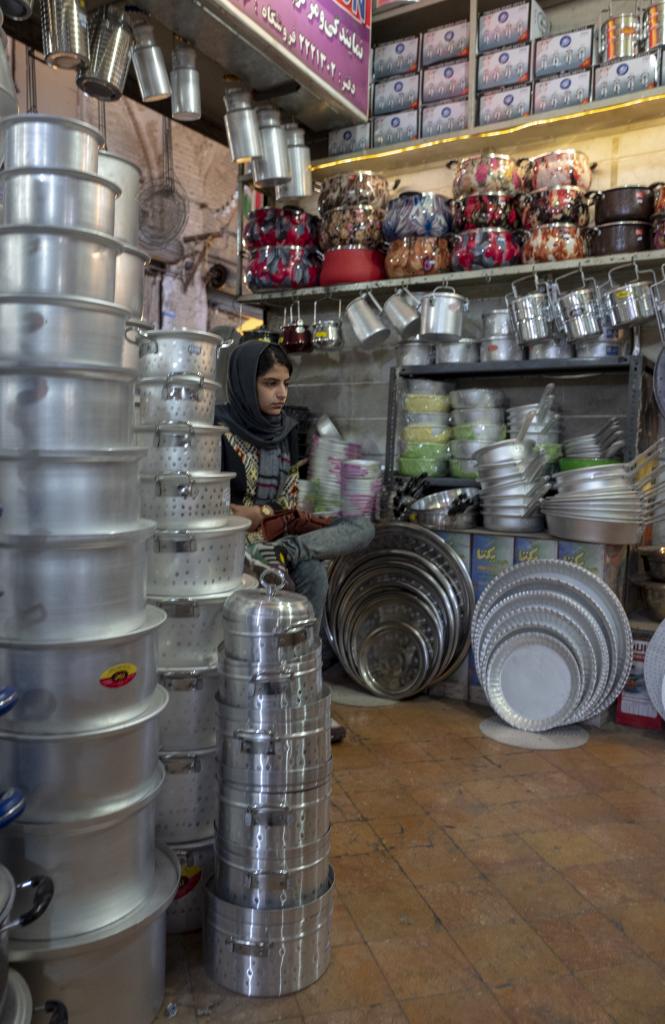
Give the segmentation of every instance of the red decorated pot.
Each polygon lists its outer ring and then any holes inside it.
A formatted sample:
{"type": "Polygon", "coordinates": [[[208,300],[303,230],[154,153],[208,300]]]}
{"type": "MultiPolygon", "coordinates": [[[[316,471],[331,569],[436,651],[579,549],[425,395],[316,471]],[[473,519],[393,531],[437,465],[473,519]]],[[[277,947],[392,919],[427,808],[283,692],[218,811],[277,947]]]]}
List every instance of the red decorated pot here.
{"type": "Polygon", "coordinates": [[[387,179],[380,175],[373,172],[362,171],[339,175],[325,179],[322,184],[319,196],[319,209],[322,214],[340,206],[354,206],[369,205],[377,209],[382,209],[386,206],[389,196],[389,185],[387,179]]]}
{"type": "Polygon", "coordinates": [[[585,193],[579,188],[572,186],[562,186],[555,188],[538,190],[523,196],[521,206],[521,221],[524,228],[533,229],[541,225],[556,223],[567,223],[583,227],[587,225],[589,220],[589,204],[585,193]]]}
{"type": "Polygon", "coordinates": [[[661,216],[653,218],[651,225],[651,248],[659,250],[665,249],[665,217],[661,216]]]}
{"type": "Polygon", "coordinates": [[[550,152],[524,162],[526,184],[527,190],[532,191],[563,186],[576,186],[586,193],[591,187],[592,169],[588,157],[583,152],[569,148],[550,152]]]}
{"type": "Polygon", "coordinates": [[[494,193],[475,193],[453,201],[454,221],[454,230],[459,231],[480,227],[516,228],[519,224],[518,199],[516,195],[503,192],[494,193]]]}
{"type": "Polygon", "coordinates": [[[382,227],[383,211],[377,211],[372,206],[343,206],[332,209],[322,215],[320,230],[320,242],[323,252],[334,248],[358,246],[365,248],[378,248],[383,245],[382,227]]]}
{"type": "Polygon", "coordinates": [[[252,211],[248,216],[244,229],[244,242],[247,249],[253,250],[270,245],[276,245],[279,240],[281,210],[274,207],[264,207],[264,208],[252,211]]]}
{"type": "Polygon", "coordinates": [[[315,249],[293,246],[269,246],[255,250],[251,254],[246,273],[247,285],[252,292],[272,289],[299,288],[318,286],[320,273],[320,256],[315,249]]]}
{"type": "Polygon", "coordinates": [[[665,183],[658,183],[652,186],[654,201],[653,216],[665,216],[665,183]]]}
{"type": "Polygon", "coordinates": [[[388,278],[412,277],[424,275],[444,273],[450,269],[450,252],[447,239],[422,236],[399,239],[391,243],[385,257],[385,268],[388,278]]]}
{"type": "Polygon", "coordinates": [[[452,161],[448,166],[457,166],[453,184],[453,193],[455,197],[467,196],[473,193],[489,193],[493,192],[515,194],[523,190],[523,175],[517,163],[508,155],[491,153],[464,159],[458,162],[452,161]]]}
{"type": "Polygon", "coordinates": [[[585,230],[574,225],[564,224],[550,224],[539,226],[528,233],[523,249],[523,263],[534,263],[562,261],[572,259],[580,259],[586,256],[585,230]]]}
{"type": "Polygon", "coordinates": [[[319,222],[317,218],[296,207],[284,207],[280,213],[277,243],[292,246],[317,247],[319,243],[319,222]]]}
{"type": "Polygon", "coordinates": [[[517,234],[507,229],[495,228],[476,228],[464,231],[455,236],[452,258],[452,270],[459,271],[500,267],[520,263],[521,249],[517,234]]]}

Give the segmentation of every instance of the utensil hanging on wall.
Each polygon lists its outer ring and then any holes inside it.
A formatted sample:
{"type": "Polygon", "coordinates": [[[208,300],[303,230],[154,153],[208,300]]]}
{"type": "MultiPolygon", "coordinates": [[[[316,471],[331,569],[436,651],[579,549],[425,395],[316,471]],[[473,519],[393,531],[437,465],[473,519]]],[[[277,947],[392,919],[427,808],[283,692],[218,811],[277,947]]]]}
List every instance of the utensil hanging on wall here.
{"type": "Polygon", "coordinates": [[[185,226],[188,214],[188,202],[186,194],[175,178],[174,169],[171,120],[163,117],[163,172],[162,177],[147,183],[139,194],[139,237],[142,244],[150,251],[164,247],[177,238],[185,226]]]}
{"type": "Polygon", "coordinates": [[[281,123],[281,117],[279,111],[271,106],[260,107],[257,113],[263,156],[252,159],[252,175],[255,187],[260,188],[272,188],[279,185],[284,185],[291,179],[291,170],[285,130],[281,123]]]}
{"type": "Polygon", "coordinates": [[[243,164],[262,156],[263,151],[257,113],[252,103],[251,94],[241,88],[231,88],[224,94],[224,102],[226,111],[224,119],[227,138],[232,160],[236,163],[243,164]]]}
{"type": "Polygon", "coordinates": [[[196,50],[185,43],[179,43],[174,49],[172,56],[171,85],[172,93],[171,106],[172,116],[175,120],[187,122],[201,119],[201,96],[199,71],[196,66],[196,50]]]}
{"type": "Polygon", "coordinates": [[[123,12],[111,7],[103,7],[93,13],[90,22],[90,60],[87,69],[79,71],[76,84],[87,94],[103,101],[114,101],[119,99],[123,93],[134,47],[134,39],[131,26],[123,12]]]}
{"type": "Polygon", "coordinates": [[[84,0],[41,0],[40,7],[43,54],[47,64],[63,69],[77,70],[86,66],[89,59],[89,46],[88,23],[84,0]]]}
{"type": "Polygon", "coordinates": [[[153,26],[147,20],[133,24],[133,31],[135,43],[132,59],[132,63],[143,102],[150,103],[157,102],[168,98],[171,94],[171,85],[163,54],[161,48],[157,45],[153,26]]]}
{"type": "Polygon", "coordinates": [[[285,130],[289,161],[291,169],[291,178],[283,185],[277,185],[275,192],[276,201],[301,198],[313,195],[312,174],[309,168],[311,157],[310,149],[305,143],[305,131],[293,122],[285,126],[285,130]]]}

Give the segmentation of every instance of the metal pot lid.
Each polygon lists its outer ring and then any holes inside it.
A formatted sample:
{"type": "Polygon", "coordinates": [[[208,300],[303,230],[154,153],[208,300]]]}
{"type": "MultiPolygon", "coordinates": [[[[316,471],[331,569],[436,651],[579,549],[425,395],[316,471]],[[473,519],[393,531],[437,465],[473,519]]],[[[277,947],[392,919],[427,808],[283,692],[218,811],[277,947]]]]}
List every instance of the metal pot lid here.
{"type": "Polygon", "coordinates": [[[255,591],[239,591],[234,593],[225,604],[223,615],[225,631],[253,635],[280,634],[292,628],[315,623],[315,617],[313,607],[307,598],[299,594],[283,591],[286,580],[285,573],[276,568],[264,570],[260,578],[261,587],[255,591]]]}
{"type": "Polygon", "coordinates": [[[26,982],[18,972],[10,968],[8,975],[5,1003],[0,1018],[0,1024],[30,1024],[33,1018],[33,1002],[30,990],[26,982]]]}
{"type": "Polygon", "coordinates": [[[218,345],[220,344],[220,339],[218,335],[205,331],[194,330],[184,327],[180,329],[164,330],[151,330],[147,332],[148,338],[153,339],[177,340],[179,339],[196,341],[198,343],[204,343],[218,345]]]}
{"type": "MultiPolygon", "coordinates": [[[[195,596],[180,596],[148,594],[148,601],[153,602],[161,606],[172,606],[183,605],[191,607],[201,604],[205,605],[212,604],[224,604],[235,591],[226,591],[217,593],[195,596]]],[[[257,589],[258,581],[249,574],[243,574],[240,581],[237,585],[237,590],[257,589]]],[[[0,648],[4,645],[0,640],[0,648]]]]}
{"type": "Polygon", "coordinates": [[[194,384],[205,389],[220,389],[221,385],[214,380],[190,373],[176,373],[161,377],[143,377],[139,378],[138,383],[139,387],[147,385],[158,385],[165,386],[169,385],[182,386],[194,384]]]}
{"type": "Polygon", "coordinates": [[[250,529],[251,521],[243,517],[231,515],[218,526],[202,529],[158,529],[154,531],[155,537],[167,540],[180,541],[212,538],[250,529]]]}
{"type": "Polygon", "coordinates": [[[147,539],[155,532],[155,525],[152,521],[142,519],[137,521],[136,526],[129,530],[107,531],[101,534],[81,535],[13,535],[5,534],[0,537],[0,548],[15,547],[34,547],[39,546],[89,548],[105,547],[147,539]]]}
{"type": "Polygon", "coordinates": [[[115,644],[123,640],[132,641],[160,627],[166,620],[166,612],[149,604],[146,607],[146,618],[144,624],[131,632],[108,637],[80,640],[67,639],[63,640],[26,640],[0,639],[0,649],[19,650],[59,649],[68,648],[79,649],[83,647],[106,646],[115,644]]]}
{"type": "Polygon", "coordinates": [[[76,129],[92,136],[96,139],[100,148],[105,142],[102,134],[89,123],[75,119],[37,113],[26,113],[3,118],[0,127],[0,133],[5,132],[14,125],[21,124],[42,123],[51,124],[60,129],[76,129]]]}
{"type": "Polygon", "coordinates": [[[212,853],[215,837],[212,835],[202,839],[190,842],[169,843],[169,850],[178,857],[187,855],[210,848],[212,853]]]}

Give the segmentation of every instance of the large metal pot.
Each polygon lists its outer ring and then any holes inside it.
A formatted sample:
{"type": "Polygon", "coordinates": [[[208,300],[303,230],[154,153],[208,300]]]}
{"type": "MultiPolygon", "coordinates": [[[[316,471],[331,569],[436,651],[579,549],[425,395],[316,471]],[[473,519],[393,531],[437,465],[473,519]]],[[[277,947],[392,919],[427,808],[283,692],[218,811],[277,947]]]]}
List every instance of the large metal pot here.
{"type": "Polygon", "coordinates": [[[0,512],[0,526],[3,532],[16,535],[47,534],[62,536],[128,529],[134,526],[140,515],[137,466],[143,452],[131,448],[92,452],[0,452],[0,493],[3,497],[0,512]]]}
{"type": "Polygon", "coordinates": [[[62,169],[97,174],[99,146],[103,144],[103,136],[91,125],[82,121],[41,114],[29,113],[3,119],[0,123],[0,152],[4,148],[4,169],[44,168],[49,170],[62,169]]]}
{"type": "Polygon", "coordinates": [[[268,856],[271,851],[302,846],[315,841],[325,834],[330,826],[331,777],[332,760],[320,776],[319,784],[307,790],[277,791],[264,787],[240,783],[236,784],[222,776],[219,798],[216,837],[219,844],[246,849],[254,857],[268,856]]]}
{"type": "Polygon", "coordinates": [[[115,184],[98,176],[70,170],[42,169],[15,169],[0,173],[0,187],[3,191],[2,223],[7,226],[30,225],[34,227],[50,227],[98,232],[113,236],[115,216],[115,205],[119,190],[115,184]]]}
{"type": "Polygon", "coordinates": [[[103,150],[99,154],[99,170],[100,174],[117,185],[121,190],[115,205],[115,219],[113,233],[118,240],[133,248],[138,247],[139,237],[139,205],[138,200],[140,185],[140,167],[123,157],[103,150]]]}
{"type": "Polygon", "coordinates": [[[140,468],[142,474],[153,476],[164,473],[197,472],[217,473],[221,465],[222,439],[228,428],[184,421],[165,421],[161,423],[135,427],[135,443],[148,450],[140,468]]]}
{"type": "Polygon", "coordinates": [[[513,337],[513,327],[508,308],[499,308],[490,310],[482,315],[483,325],[483,340],[489,337],[496,338],[500,336],[513,337]]]}
{"type": "Polygon", "coordinates": [[[589,255],[593,257],[624,253],[644,251],[649,248],[650,238],[650,227],[649,222],[637,221],[617,221],[590,228],[588,232],[588,241],[589,255]]]}
{"type": "Polygon", "coordinates": [[[619,221],[648,221],[653,214],[654,202],[654,196],[651,188],[643,186],[623,186],[591,193],[595,211],[595,225],[602,225],[619,221]]]}
{"type": "Polygon", "coordinates": [[[173,902],[167,912],[167,931],[170,935],[201,930],[203,922],[204,889],[214,872],[214,845],[212,836],[202,840],[171,845],[171,852],[177,857],[180,867],[180,881],[173,902]]]}
{"type": "Polygon", "coordinates": [[[537,275],[533,278],[520,280],[529,280],[533,289],[525,294],[520,294],[517,281],[512,286],[513,295],[507,298],[507,305],[510,312],[515,334],[520,343],[525,345],[546,339],[551,336],[551,321],[552,317],[548,293],[540,287],[537,275]]]}
{"type": "Polygon", "coordinates": [[[0,579],[13,583],[0,592],[0,638],[18,640],[82,640],[107,638],[142,627],[145,617],[146,587],[146,545],[153,532],[152,525],[139,520],[140,525],[132,530],[78,537],[25,537],[0,535],[0,579]]]}
{"type": "Polygon", "coordinates": [[[310,601],[302,595],[280,591],[285,581],[284,574],[276,570],[265,570],[260,577],[261,588],[257,590],[241,590],[232,595],[224,606],[223,618],[225,642],[225,653],[228,657],[249,663],[254,669],[266,664],[279,665],[285,661],[291,662],[318,650],[320,644],[317,621],[310,601]]]}
{"type": "Polygon", "coordinates": [[[300,906],[318,898],[327,890],[329,882],[330,830],[308,845],[269,851],[265,856],[253,856],[243,847],[237,847],[215,843],[215,866],[216,890],[222,898],[239,906],[260,909],[276,909],[300,906]]]}
{"type": "Polygon", "coordinates": [[[549,152],[535,157],[530,160],[522,162],[525,166],[525,186],[528,191],[565,186],[576,186],[587,192],[590,187],[592,176],[592,166],[586,154],[578,150],[569,148],[549,152]]]}
{"type": "Polygon", "coordinates": [[[158,530],[149,549],[148,564],[152,590],[161,596],[196,597],[223,593],[237,588],[243,574],[245,534],[251,524],[249,520],[236,516],[230,516],[225,524],[211,529],[158,530]]]}
{"type": "Polygon", "coordinates": [[[130,413],[133,397],[134,373],[128,370],[67,369],[59,366],[41,366],[30,369],[0,367],[0,449],[22,451],[81,450],[123,448],[132,444],[132,426],[130,413]]]}
{"type": "Polygon", "coordinates": [[[523,175],[519,166],[512,157],[504,154],[487,153],[482,155],[449,162],[448,167],[457,166],[453,182],[453,196],[458,197],[480,192],[513,194],[523,191],[523,175]]]}
{"type": "Polygon", "coordinates": [[[226,110],[224,120],[232,161],[242,164],[247,163],[254,157],[260,157],[262,153],[262,145],[257,116],[250,92],[237,88],[227,90],[224,95],[224,102],[226,110]]]}
{"type": "Polygon", "coordinates": [[[637,13],[624,13],[611,16],[600,25],[598,44],[598,53],[600,63],[637,56],[640,49],[642,32],[641,15],[637,13]]]}
{"type": "Polygon", "coordinates": [[[79,642],[54,640],[30,643],[11,640],[0,641],[0,678],[13,680],[19,698],[14,707],[3,717],[2,728],[13,733],[67,734],[113,728],[130,722],[150,707],[156,684],[156,634],[166,617],[161,610],[148,606],[143,624],[137,629],[101,640],[95,639],[79,642]]]}
{"type": "MultiPolygon", "coordinates": [[[[168,615],[168,624],[158,635],[158,664],[172,668],[185,667],[195,664],[217,667],[219,655],[219,647],[223,639],[223,607],[230,594],[222,593],[196,597],[165,596],[149,594],[147,599],[168,615]]],[[[243,574],[239,586],[256,588],[256,580],[251,576],[243,574]]]]}
{"type": "Polygon", "coordinates": [[[219,680],[219,670],[217,665],[207,666],[201,664],[191,668],[177,668],[159,669],[159,682],[169,694],[169,702],[160,722],[160,745],[163,750],[183,750],[189,746],[196,749],[214,747],[217,736],[214,699],[219,680]]]}
{"type": "Polygon", "coordinates": [[[447,340],[453,342],[457,342],[463,333],[463,320],[464,314],[468,309],[468,302],[451,287],[447,286],[442,286],[423,298],[421,304],[420,340],[434,342],[447,340]]]}
{"type": "Polygon", "coordinates": [[[521,223],[524,228],[533,229],[542,224],[565,222],[585,227],[589,220],[589,204],[584,191],[575,186],[559,186],[557,187],[537,190],[523,196],[521,207],[521,223]]]}
{"type": "Polygon", "coordinates": [[[173,843],[203,839],[209,837],[214,831],[217,794],[217,749],[213,747],[179,751],[161,751],[160,758],[166,770],[166,783],[158,799],[156,833],[158,840],[173,843]]]}
{"type": "Polygon", "coordinates": [[[141,506],[143,514],[155,520],[160,528],[175,529],[191,527],[213,529],[222,524],[230,514],[230,485],[235,473],[223,473],[181,472],[141,477],[141,506]]]}
{"type": "Polygon", "coordinates": [[[141,378],[138,383],[141,423],[146,424],[158,424],[165,420],[196,421],[212,425],[216,398],[220,385],[214,380],[191,374],[169,374],[159,378],[141,378]]]}
{"type": "Polygon", "coordinates": [[[552,306],[558,328],[568,342],[575,343],[591,341],[601,336],[604,328],[600,293],[595,279],[586,277],[582,269],[569,275],[563,275],[551,287],[552,306]],[[579,282],[577,287],[565,292],[561,292],[561,284],[564,279],[575,275],[579,282]]]}
{"type": "MultiPolygon", "coordinates": [[[[178,883],[178,863],[169,852],[158,849],[156,863],[150,879],[142,878],[142,902],[132,911],[105,927],[92,923],[94,931],[80,932],[66,939],[12,944],[11,955],[29,984],[36,1003],[56,998],[67,1005],[72,1023],[89,1021],[93,1013],[94,1024],[117,1024],[121,1021],[149,1022],[158,1014],[164,993],[166,921],[166,910],[173,899],[178,883]]],[[[154,862],[154,841],[150,843],[151,857],[154,862]]],[[[99,851],[107,864],[108,851],[99,851]]],[[[115,880],[112,869],[108,874],[110,881],[115,880]]]]}
{"type": "Polygon", "coordinates": [[[240,708],[261,709],[270,712],[287,707],[301,706],[320,699],[322,694],[321,656],[318,650],[315,654],[288,664],[266,667],[237,660],[225,655],[220,676],[219,689],[220,702],[240,708]]]}
{"type": "Polygon", "coordinates": [[[26,809],[21,818],[23,824],[52,824],[85,820],[96,814],[110,813],[122,805],[140,799],[147,790],[152,790],[160,773],[158,768],[159,728],[158,718],[168,703],[168,694],[159,686],[145,711],[132,721],[87,732],[54,734],[0,731],[0,777],[12,780],[26,796],[26,809]]]}
{"type": "Polygon", "coordinates": [[[141,250],[123,246],[117,255],[114,300],[116,304],[129,309],[131,317],[141,318],[143,310],[144,298],[144,268],[147,261],[146,254],[141,250]]]}
{"type": "MultiPolygon", "coordinates": [[[[56,293],[113,302],[115,297],[116,259],[121,247],[111,236],[97,232],[51,227],[36,228],[29,225],[0,227],[0,264],[3,268],[2,290],[4,295],[39,294],[48,295],[56,293]]],[[[127,305],[118,299],[118,305],[127,305]]]]}
{"type": "Polygon", "coordinates": [[[142,377],[166,377],[171,374],[189,374],[214,380],[217,375],[217,362],[220,350],[225,347],[216,334],[200,331],[183,330],[151,331],[139,344],[140,373],[142,377]]]}
{"type": "Polygon", "coordinates": [[[300,907],[276,910],[261,910],[240,907],[223,901],[216,896],[210,882],[205,891],[203,942],[203,957],[206,974],[219,985],[247,996],[275,997],[298,991],[315,982],[325,971],[330,961],[334,874],[331,867],[329,887],[323,896],[300,907]]]}
{"type": "Polygon", "coordinates": [[[9,365],[24,364],[49,365],[54,362],[63,364],[75,363],[112,369],[124,368],[135,372],[138,367],[138,345],[133,343],[125,326],[129,311],[115,304],[64,295],[44,296],[25,294],[0,298],[0,335],[2,339],[0,362],[9,365]]]}
{"type": "Polygon", "coordinates": [[[610,271],[608,277],[608,282],[602,293],[604,307],[609,323],[612,328],[628,327],[646,323],[655,316],[655,311],[651,286],[655,281],[655,274],[646,272],[642,278],[637,277],[633,280],[622,284],[617,284],[614,272],[610,271]]]}
{"type": "MultiPolygon", "coordinates": [[[[7,866],[0,864],[0,1013],[5,1005],[7,992],[9,953],[9,932],[19,928],[24,928],[38,921],[48,909],[54,893],[53,880],[47,875],[34,875],[28,881],[16,883],[7,866]],[[13,914],[15,902],[19,903],[15,917],[13,914]],[[19,910],[22,902],[25,909],[19,910]]],[[[34,937],[36,931],[32,928],[29,935],[34,937]]],[[[17,873],[17,877],[23,876],[17,873]]]]}

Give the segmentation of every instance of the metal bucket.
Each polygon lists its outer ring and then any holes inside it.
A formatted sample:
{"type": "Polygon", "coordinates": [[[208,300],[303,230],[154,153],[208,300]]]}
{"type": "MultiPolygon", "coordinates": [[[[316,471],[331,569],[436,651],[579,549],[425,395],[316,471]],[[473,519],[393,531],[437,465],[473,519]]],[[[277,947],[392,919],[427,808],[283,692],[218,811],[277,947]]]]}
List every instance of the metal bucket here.
{"type": "Polygon", "coordinates": [[[213,834],[217,794],[217,751],[214,747],[183,751],[161,751],[160,758],[166,770],[166,783],[158,799],[156,833],[158,840],[174,844],[180,842],[202,839],[213,834]]]}
{"type": "Polygon", "coordinates": [[[196,597],[236,590],[243,576],[245,534],[250,525],[250,521],[236,516],[229,516],[226,524],[213,529],[158,530],[149,549],[148,563],[151,589],[162,596],[196,597]]]}
{"type": "Polygon", "coordinates": [[[215,889],[222,899],[239,906],[260,909],[276,909],[300,906],[322,896],[328,888],[329,880],[330,833],[330,829],[313,843],[269,852],[266,856],[257,857],[244,848],[227,846],[219,843],[215,844],[215,889]]]}
{"type": "Polygon", "coordinates": [[[241,783],[235,785],[222,771],[217,822],[217,842],[224,846],[243,848],[254,857],[265,857],[285,849],[309,844],[318,840],[330,827],[331,761],[322,769],[318,786],[310,789],[290,792],[276,791],[241,783]]]}
{"type": "Polygon", "coordinates": [[[89,44],[87,19],[84,0],[41,0],[40,8],[41,13],[42,44],[45,61],[49,64],[62,69],[75,70],[86,66],[89,58],[89,44]]]}
{"type": "Polygon", "coordinates": [[[222,454],[222,438],[227,431],[225,427],[189,422],[167,421],[152,425],[135,427],[135,443],[140,447],[148,450],[140,468],[143,475],[154,475],[165,473],[190,472],[219,472],[222,454]]]}
{"type": "Polygon", "coordinates": [[[215,695],[219,679],[218,669],[216,665],[212,667],[198,667],[175,669],[160,669],[159,682],[169,694],[169,703],[160,721],[160,745],[163,750],[180,750],[190,747],[197,749],[215,746],[216,740],[215,695]]]}
{"type": "Polygon", "coordinates": [[[330,868],[329,887],[323,896],[303,906],[284,910],[261,910],[242,908],[223,901],[215,895],[211,883],[206,887],[204,909],[203,960],[206,973],[217,984],[246,996],[277,997],[301,990],[317,981],[329,966],[331,951],[331,932],[334,889],[334,871],[330,868]]]}
{"type": "Polygon", "coordinates": [[[173,844],[169,849],[177,857],[180,867],[180,880],[174,899],[167,912],[167,934],[177,934],[202,930],[203,920],[205,886],[214,873],[214,840],[212,836],[192,843],[173,844]]]}

